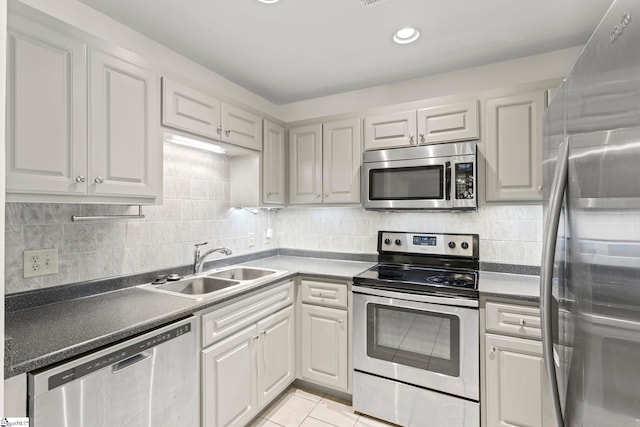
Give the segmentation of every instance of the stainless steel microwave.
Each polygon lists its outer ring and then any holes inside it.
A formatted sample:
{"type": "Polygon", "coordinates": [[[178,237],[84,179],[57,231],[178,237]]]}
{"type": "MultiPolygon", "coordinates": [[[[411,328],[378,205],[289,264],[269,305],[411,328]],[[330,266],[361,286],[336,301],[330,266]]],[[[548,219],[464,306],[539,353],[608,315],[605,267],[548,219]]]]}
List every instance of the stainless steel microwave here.
{"type": "Polygon", "coordinates": [[[458,142],[382,150],[366,151],[363,156],[362,178],[364,207],[368,209],[392,210],[401,209],[435,209],[468,210],[477,208],[476,163],[476,142],[458,142]]]}

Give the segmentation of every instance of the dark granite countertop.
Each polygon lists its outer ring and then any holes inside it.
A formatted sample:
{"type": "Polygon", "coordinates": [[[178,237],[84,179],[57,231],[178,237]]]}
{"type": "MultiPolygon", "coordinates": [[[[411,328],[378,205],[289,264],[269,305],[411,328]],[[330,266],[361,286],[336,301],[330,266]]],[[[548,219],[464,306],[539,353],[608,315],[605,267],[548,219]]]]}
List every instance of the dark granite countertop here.
{"type": "Polygon", "coordinates": [[[287,273],[253,287],[239,290],[237,294],[227,295],[223,298],[195,300],[132,287],[6,313],[5,326],[6,341],[5,378],[32,371],[131,337],[187,316],[230,299],[259,290],[300,274],[330,279],[348,279],[374,264],[369,262],[347,261],[286,256],[274,256],[245,263],[254,266],[288,271],[287,273]]]}

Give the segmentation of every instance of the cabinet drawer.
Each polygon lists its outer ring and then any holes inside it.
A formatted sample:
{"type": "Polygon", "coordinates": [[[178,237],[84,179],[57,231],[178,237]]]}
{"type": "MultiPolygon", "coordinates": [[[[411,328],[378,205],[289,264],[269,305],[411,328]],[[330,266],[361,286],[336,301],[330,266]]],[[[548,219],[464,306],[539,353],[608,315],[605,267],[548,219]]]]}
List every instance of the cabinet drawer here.
{"type": "Polygon", "coordinates": [[[303,303],[319,305],[330,307],[342,308],[346,309],[348,304],[347,293],[347,287],[346,283],[339,283],[323,282],[307,280],[301,280],[301,298],[303,303]]]}
{"type": "Polygon", "coordinates": [[[506,333],[523,337],[534,338],[541,339],[541,325],[539,308],[536,307],[488,302],[486,304],[486,330],[489,331],[506,333]]]}
{"type": "Polygon", "coordinates": [[[293,303],[293,282],[289,281],[281,285],[235,303],[202,315],[202,330],[203,332],[202,343],[203,348],[222,339],[239,330],[252,324],[277,311],[293,303]]]}

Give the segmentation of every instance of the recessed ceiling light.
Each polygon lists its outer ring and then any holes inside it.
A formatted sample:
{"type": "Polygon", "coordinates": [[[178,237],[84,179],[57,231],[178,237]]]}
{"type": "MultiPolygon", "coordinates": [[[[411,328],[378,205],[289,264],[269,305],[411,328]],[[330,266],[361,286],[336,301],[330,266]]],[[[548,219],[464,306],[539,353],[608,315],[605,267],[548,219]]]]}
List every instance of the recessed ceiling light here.
{"type": "Polygon", "coordinates": [[[273,4],[278,2],[280,0],[257,0],[260,2],[266,4],[273,4]]]}
{"type": "Polygon", "coordinates": [[[411,43],[418,39],[420,34],[418,30],[410,27],[406,27],[399,30],[394,34],[393,39],[395,43],[402,44],[406,44],[411,43]]]}

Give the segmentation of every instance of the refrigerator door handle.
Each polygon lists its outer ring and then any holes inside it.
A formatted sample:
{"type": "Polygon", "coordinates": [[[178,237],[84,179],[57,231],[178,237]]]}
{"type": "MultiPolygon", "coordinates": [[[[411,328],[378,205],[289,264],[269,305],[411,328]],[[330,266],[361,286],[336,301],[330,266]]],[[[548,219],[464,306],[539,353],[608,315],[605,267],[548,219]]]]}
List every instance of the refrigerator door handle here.
{"type": "Polygon", "coordinates": [[[558,427],[563,427],[564,423],[562,413],[553,354],[552,299],[552,284],[557,235],[562,206],[568,178],[568,163],[569,139],[560,144],[556,167],[551,188],[549,206],[545,226],[546,232],[544,236],[540,280],[540,291],[543,353],[545,366],[551,389],[552,400],[554,413],[558,427]]]}

